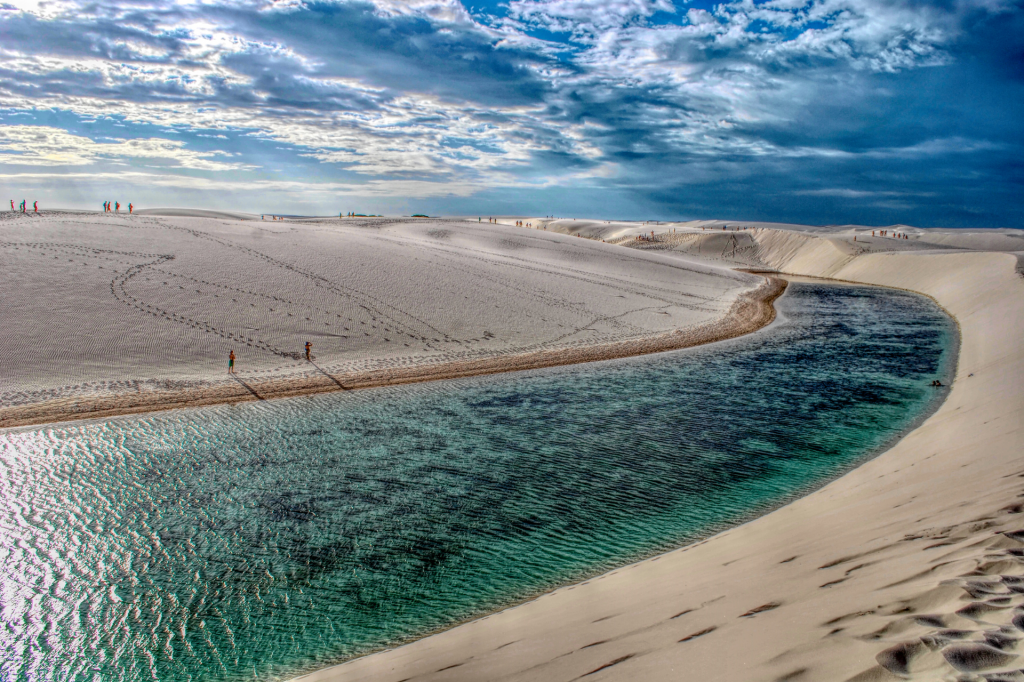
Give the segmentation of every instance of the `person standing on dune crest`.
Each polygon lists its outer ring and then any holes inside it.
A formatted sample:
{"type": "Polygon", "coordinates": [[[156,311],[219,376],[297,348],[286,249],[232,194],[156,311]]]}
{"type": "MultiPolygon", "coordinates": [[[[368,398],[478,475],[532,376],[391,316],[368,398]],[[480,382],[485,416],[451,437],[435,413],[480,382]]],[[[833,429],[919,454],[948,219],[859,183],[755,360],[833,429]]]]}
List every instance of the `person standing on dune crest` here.
{"type": "Polygon", "coordinates": [[[229,363],[228,374],[235,374],[234,366],[235,362],[235,355],[233,349],[229,353],[229,363]]]}

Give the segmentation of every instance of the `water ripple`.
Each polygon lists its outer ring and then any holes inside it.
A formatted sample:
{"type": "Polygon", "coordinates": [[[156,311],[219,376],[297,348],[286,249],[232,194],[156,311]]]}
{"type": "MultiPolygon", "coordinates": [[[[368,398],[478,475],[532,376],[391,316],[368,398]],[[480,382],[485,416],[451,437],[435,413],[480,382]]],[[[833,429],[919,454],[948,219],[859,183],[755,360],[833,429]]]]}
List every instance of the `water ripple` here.
{"type": "Polygon", "coordinates": [[[0,433],[0,560],[5,568],[0,593],[2,680],[241,680],[282,678],[414,636],[728,527],[820,484],[882,447],[936,405],[942,394],[927,384],[950,373],[955,328],[930,301],[907,293],[862,287],[794,285],[780,303],[781,322],[758,334],[705,348],[595,365],[246,405],[221,407],[0,433]]]}

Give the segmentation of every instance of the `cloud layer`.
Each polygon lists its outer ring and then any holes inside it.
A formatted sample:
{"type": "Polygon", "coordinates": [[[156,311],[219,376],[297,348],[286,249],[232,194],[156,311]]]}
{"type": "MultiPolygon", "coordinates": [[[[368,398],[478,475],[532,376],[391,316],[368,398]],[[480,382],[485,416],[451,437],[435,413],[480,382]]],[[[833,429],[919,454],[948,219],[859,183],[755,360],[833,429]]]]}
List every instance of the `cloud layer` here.
{"type": "Polygon", "coordinates": [[[1014,114],[1024,105],[1024,7],[1010,0],[781,0],[710,3],[657,0],[513,0],[481,6],[450,0],[378,0],[371,2],[232,1],[165,3],[7,0],[0,13],[0,183],[50,204],[95,203],[101,185],[150,205],[178,202],[229,208],[260,201],[259,210],[327,213],[347,210],[567,214],[670,218],[693,217],[844,222],[1022,226],[1022,132],[1014,114]]]}

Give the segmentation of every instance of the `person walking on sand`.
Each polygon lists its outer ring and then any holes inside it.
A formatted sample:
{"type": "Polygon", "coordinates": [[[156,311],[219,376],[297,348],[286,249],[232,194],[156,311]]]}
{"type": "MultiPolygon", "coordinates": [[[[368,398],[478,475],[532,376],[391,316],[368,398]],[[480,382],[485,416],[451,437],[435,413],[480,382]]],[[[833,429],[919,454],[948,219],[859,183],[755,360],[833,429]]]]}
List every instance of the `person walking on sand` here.
{"type": "Polygon", "coordinates": [[[120,205],[119,202],[115,202],[115,212],[119,212],[120,205]]]}
{"type": "Polygon", "coordinates": [[[229,353],[229,362],[228,373],[233,374],[235,373],[234,366],[236,357],[234,353],[233,348],[229,353]]]}
{"type": "Polygon", "coordinates": [[[34,212],[37,213],[38,213],[38,201],[34,201],[34,212]]]}
{"type": "Polygon", "coordinates": [[[311,344],[308,340],[305,344],[305,356],[307,361],[311,361],[311,344]]]}
{"type": "Polygon", "coordinates": [[[133,212],[133,204],[131,203],[129,203],[129,213],[132,214],[133,212]]]}

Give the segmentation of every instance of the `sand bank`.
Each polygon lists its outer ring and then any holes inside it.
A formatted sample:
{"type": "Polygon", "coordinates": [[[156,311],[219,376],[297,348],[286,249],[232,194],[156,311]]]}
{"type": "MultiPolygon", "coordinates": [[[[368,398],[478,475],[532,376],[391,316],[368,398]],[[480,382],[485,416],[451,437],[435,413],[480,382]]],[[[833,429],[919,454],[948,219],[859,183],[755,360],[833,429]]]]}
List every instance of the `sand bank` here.
{"type": "Polygon", "coordinates": [[[783,285],[722,266],[683,262],[669,255],[636,251],[554,233],[459,220],[365,219],[259,220],[259,216],[169,209],[131,215],[63,212],[27,215],[0,213],[0,308],[5,323],[0,338],[0,427],[464,376],[614,358],[689,346],[748,333],[771,320],[771,302],[783,285]],[[237,354],[237,375],[226,375],[228,350],[237,354]],[[313,343],[313,363],[302,357],[305,341],[313,343]]]}
{"type": "Polygon", "coordinates": [[[742,294],[723,319],[690,329],[674,331],[639,339],[569,348],[555,348],[524,353],[486,355],[477,359],[338,373],[322,368],[314,361],[309,363],[315,369],[280,377],[234,378],[219,382],[204,382],[198,386],[131,391],[105,396],[79,396],[0,408],[0,428],[81,419],[97,418],[186,407],[250,401],[474,376],[615,359],[680,349],[732,338],[753,332],[770,323],[775,317],[774,301],[785,291],[786,280],[768,275],[764,283],[751,292],[742,294]]]}
{"type": "MultiPolygon", "coordinates": [[[[962,332],[957,379],[941,409],[890,450],[816,492],[770,514],[699,543],[547,594],[530,602],[410,644],[299,678],[305,682],[432,680],[855,680],[940,679],[991,680],[1024,679],[1022,651],[1024,590],[1024,433],[1024,286],[1014,254],[930,251],[882,243],[873,249],[851,239],[759,228],[742,256],[747,262],[798,274],[897,287],[930,295],[957,319],[962,332]]],[[[726,250],[718,258],[736,258],[726,250]]]]}

